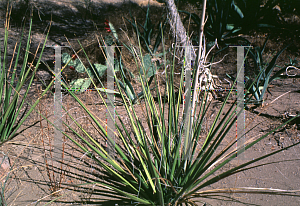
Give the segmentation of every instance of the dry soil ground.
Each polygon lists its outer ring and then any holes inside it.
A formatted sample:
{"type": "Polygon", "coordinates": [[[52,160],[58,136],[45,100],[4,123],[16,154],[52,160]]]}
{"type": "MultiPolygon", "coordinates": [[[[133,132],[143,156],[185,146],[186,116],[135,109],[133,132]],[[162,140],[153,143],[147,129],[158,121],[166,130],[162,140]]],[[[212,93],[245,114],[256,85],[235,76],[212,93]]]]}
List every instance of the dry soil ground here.
{"type": "MultiPolygon", "coordinates": [[[[59,199],[49,205],[84,205],[89,203],[93,205],[104,198],[95,186],[84,186],[81,190],[71,185],[97,181],[97,166],[92,167],[86,155],[78,151],[70,141],[66,140],[64,151],[64,158],[63,173],[56,172],[53,177],[51,170],[56,167],[62,167],[55,163],[53,167],[49,141],[53,138],[54,132],[52,126],[42,119],[41,114],[53,121],[53,94],[49,93],[45,96],[37,107],[37,112],[33,112],[23,128],[30,127],[14,139],[1,146],[0,150],[9,156],[14,171],[8,180],[6,191],[6,197],[9,205],[43,205],[51,200],[59,199]],[[53,188],[57,188],[56,181],[61,182],[66,188],[53,195],[53,188]]],[[[59,44],[68,45],[67,38],[75,48],[79,48],[76,42],[78,38],[87,50],[89,56],[94,63],[103,61],[95,49],[97,45],[96,36],[106,35],[103,22],[107,18],[117,27],[126,30],[129,25],[121,18],[128,15],[129,7],[137,17],[142,19],[144,15],[136,4],[107,4],[97,1],[91,1],[89,5],[81,1],[34,1],[34,15],[32,47],[36,48],[39,42],[45,38],[44,30],[52,17],[52,24],[47,45],[59,44]]],[[[207,188],[251,187],[272,188],[287,190],[300,190],[300,146],[285,150],[259,163],[275,162],[239,173],[207,188]]],[[[270,86],[271,95],[267,95],[264,107],[259,107],[253,110],[245,111],[245,124],[250,128],[257,125],[251,132],[247,134],[246,139],[265,134],[292,116],[299,113],[300,99],[300,80],[276,80],[270,86]],[[284,95],[273,102],[278,96],[284,95]]],[[[243,158],[232,161],[224,170],[248,160],[277,150],[300,141],[300,119],[273,133],[246,152],[243,158]]],[[[222,198],[212,196],[201,201],[214,205],[243,205],[242,201],[251,205],[300,205],[300,194],[296,192],[288,196],[273,196],[265,194],[228,194],[222,198]]],[[[97,135],[85,114],[70,96],[63,94],[63,105],[93,136],[97,135]]],[[[95,93],[91,91],[78,95],[101,120],[105,120],[105,108],[95,93]]],[[[21,31],[19,21],[23,19],[21,14],[28,8],[20,6],[13,8],[9,44],[13,46],[21,31]]],[[[236,71],[235,53],[233,48],[222,63],[213,67],[213,73],[219,75],[220,79],[225,78],[224,74],[236,71]]],[[[276,63],[282,66],[288,62],[288,57],[294,58],[299,56],[299,44],[294,44],[293,49],[284,51],[276,63]]],[[[223,99],[214,100],[202,135],[205,136],[210,123],[221,105],[223,99]]],[[[267,54],[270,55],[284,46],[283,37],[279,36],[272,39],[267,48],[267,54]]],[[[31,102],[39,97],[42,87],[41,81],[37,79],[32,88],[28,101],[31,102]]],[[[249,40],[255,45],[261,45],[266,36],[253,33],[249,36],[249,40]]],[[[137,74],[133,60],[129,55],[125,55],[125,64],[133,73],[137,74]]],[[[53,49],[47,48],[43,56],[43,61],[53,61],[53,49]]],[[[122,106],[115,106],[125,123],[127,117],[122,106]]],[[[66,71],[65,76],[69,81],[77,75],[74,71],[66,71]]],[[[164,8],[158,7],[152,7],[153,13],[162,13],[164,8]]],[[[233,140],[236,131],[232,130],[225,141],[233,140]]],[[[133,79],[133,86],[137,91],[140,87],[138,81],[133,79]]],[[[65,120],[72,126],[73,122],[64,115],[65,120]]],[[[1,41],[3,37],[3,25],[0,26],[1,41]]],[[[134,32],[129,29],[129,36],[134,36],[134,32]]],[[[120,34],[122,40],[127,40],[125,35],[120,34]]],[[[98,142],[105,144],[100,136],[98,142]]],[[[185,9],[194,9],[187,5],[185,9]]],[[[1,9],[3,18],[5,9],[1,9]]],[[[65,51],[71,53],[70,49],[65,51]]],[[[140,111],[137,105],[137,111],[140,111]]]]}

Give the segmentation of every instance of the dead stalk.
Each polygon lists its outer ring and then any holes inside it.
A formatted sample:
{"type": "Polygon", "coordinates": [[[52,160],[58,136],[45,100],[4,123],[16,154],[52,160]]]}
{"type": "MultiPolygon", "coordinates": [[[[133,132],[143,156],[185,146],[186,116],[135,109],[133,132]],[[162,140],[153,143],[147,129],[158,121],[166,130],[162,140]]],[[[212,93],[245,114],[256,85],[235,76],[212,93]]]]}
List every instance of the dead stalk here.
{"type": "Polygon", "coordinates": [[[193,120],[195,112],[195,106],[197,97],[197,93],[199,81],[200,71],[201,73],[204,67],[203,64],[204,63],[202,57],[205,57],[205,46],[206,45],[202,46],[203,42],[205,19],[206,4],[206,0],[204,0],[203,3],[202,17],[200,29],[199,45],[198,52],[198,59],[197,61],[198,63],[195,80],[195,90],[193,94],[192,101],[192,123],[193,121],[193,120]],[[201,48],[204,47],[203,49],[201,48]]]}

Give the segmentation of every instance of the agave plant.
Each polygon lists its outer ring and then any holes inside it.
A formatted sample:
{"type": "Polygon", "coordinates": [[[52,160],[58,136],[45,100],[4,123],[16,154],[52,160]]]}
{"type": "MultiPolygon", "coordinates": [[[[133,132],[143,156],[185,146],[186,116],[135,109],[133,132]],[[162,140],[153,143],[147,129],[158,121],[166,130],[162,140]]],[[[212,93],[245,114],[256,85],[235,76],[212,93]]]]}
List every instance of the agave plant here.
{"type": "MultiPolygon", "coordinates": [[[[217,39],[218,43],[225,42],[232,42],[233,40],[240,39],[237,34],[240,34],[241,27],[233,24],[232,20],[233,16],[237,19],[242,19],[244,16],[242,12],[233,0],[207,0],[208,19],[205,25],[205,34],[211,45],[210,48],[214,43],[215,39],[217,39]]],[[[201,18],[196,14],[181,10],[179,12],[186,14],[188,16],[182,21],[185,22],[190,19],[192,20],[191,22],[196,25],[197,28],[199,28],[201,24],[201,18]]],[[[198,38],[196,36],[195,41],[198,41],[198,38]]]]}
{"type": "MultiPolygon", "coordinates": [[[[248,91],[246,94],[246,98],[247,102],[252,104],[261,105],[264,100],[264,96],[270,84],[273,80],[280,79],[295,78],[299,78],[299,75],[291,75],[285,74],[289,66],[294,66],[294,62],[290,59],[290,64],[280,69],[274,73],[274,69],[277,67],[276,62],[278,58],[282,53],[289,45],[286,46],[275,54],[271,60],[264,59],[264,51],[268,40],[270,35],[265,41],[262,47],[258,46],[254,48],[250,48],[247,54],[249,54],[249,58],[254,62],[254,69],[255,73],[253,77],[253,75],[245,75],[246,81],[246,87],[248,91]],[[256,99],[253,102],[252,98],[256,99]]],[[[234,80],[234,78],[227,74],[230,79],[234,80]]],[[[249,64],[246,68],[250,69],[249,64]]]]}
{"type": "MultiPolygon", "coordinates": [[[[13,59],[12,60],[8,59],[8,53],[9,25],[10,19],[9,12],[7,12],[5,24],[5,29],[3,41],[3,52],[1,52],[0,65],[1,68],[0,73],[0,138],[0,144],[15,137],[17,135],[17,131],[32,111],[33,111],[39,100],[39,99],[32,105],[27,104],[27,107],[25,108],[26,103],[25,101],[34,78],[34,74],[38,68],[45,45],[47,39],[48,33],[47,35],[38,60],[35,66],[34,65],[30,66],[28,64],[28,56],[30,47],[31,35],[32,18],[31,18],[28,36],[27,43],[25,47],[25,53],[23,57],[22,64],[19,74],[19,60],[21,57],[22,39],[24,35],[24,25],[23,30],[20,40],[16,45],[14,52],[17,51],[12,55],[13,59]],[[25,90],[24,94],[21,97],[20,92],[21,90],[25,90]],[[10,64],[8,63],[10,60],[10,64]]],[[[50,86],[43,92],[43,96],[50,87],[50,86]]]]}
{"type": "MultiPolygon", "coordinates": [[[[153,24],[151,20],[150,9],[150,5],[148,5],[146,13],[145,21],[143,25],[136,21],[131,14],[131,20],[127,19],[127,21],[131,23],[138,37],[139,44],[148,52],[144,56],[138,58],[143,60],[143,67],[140,68],[139,71],[142,77],[140,80],[144,82],[144,84],[147,80],[149,85],[152,83],[154,74],[156,73],[156,70],[162,66],[159,61],[152,61],[152,59],[160,59],[163,55],[163,53],[157,53],[158,48],[162,42],[163,35],[166,25],[167,19],[160,21],[157,25],[153,24]],[[154,28],[157,27],[158,33],[154,36],[154,28]],[[139,27],[143,28],[140,31],[139,27]],[[154,44],[151,43],[154,42],[154,44]]],[[[133,50],[124,44],[134,56],[133,50]]],[[[139,97],[143,95],[143,91],[137,96],[139,97]]]]}
{"type": "Polygon", "coordinates": [[[277,1],[271,0],[264,1],[266,2],[261,1],[243,0],[236,0],[236,5],[240,10],[244,17],[240,19],[234,18],[233,21],[235,25],[242,28],[242,32],[245,33],[253,29],[258,30],[264,28],[277,28],[275,27],[279,25],[275,22],[279,20],[279,16],[275,6],[279,4],[281,5],[282,4],[277,1]]]}
{"type": "Polygon", "coordinates": [[[130,22],[134,29],[134,31],[140,39],[142,44],[147,52],[153,55],[151,56],[156,55],[157,50],[159,46],[162,42],[162,35],[160,35],[164,32],[166,24],[166,18],[164,21],[160,22],[156,25],[153,24],[150,17],[150,7],[148,4],[144,25],[143,25],[136,21],[132,15],[131,16],[131,20],[127,19],[128,22],[130,22]],[[154,33],[154,28],[157,27],[158,33],[157,31],[156,37],[153,37],[154,33]],[[155,42],[153,46],[151,42],[155,42]],[[142,29],[141,31],[139,28],[140,26],[142,29]]]}

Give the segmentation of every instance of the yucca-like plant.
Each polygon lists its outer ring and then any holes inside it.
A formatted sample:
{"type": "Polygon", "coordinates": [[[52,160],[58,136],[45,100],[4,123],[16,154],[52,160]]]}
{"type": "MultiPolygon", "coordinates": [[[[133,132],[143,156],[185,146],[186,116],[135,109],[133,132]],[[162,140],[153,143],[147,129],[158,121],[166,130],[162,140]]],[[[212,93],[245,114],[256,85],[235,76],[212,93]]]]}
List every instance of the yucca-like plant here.
{"type": "MultiPolygon", "coordinates": [[[[75,99],[90,118],[93,126],[98,130],[99,136],[92,135],[73,117],[69,114],[73,122],[72,125],[65,124],[76,136],[71,137],[68,133],[64,133],[83,153],[95,162],[94,178],[86,178],[86,185],[94,185],[94,192],[105,196],[120,199],[114,202],[120,205],[197,205],[193,198],[207,198],[209,194],[214,194],[230,192],[251,192],[252,188],[222,188],[214,190],[208,187],[221,180],[242,171],[246,171],[248,166],[283,150],[278,150],[257,158],[245,161],[240,165],[227,169],[228,163],[276,130],[277,128],[262,136],[236,148],[236,137],[227,145],[222,144],[236,121],[236,104],[225,110],[228,98],[225,99],[209,129],[205,137],[200,138],[209,109],[210,104],[205,91],[204,96],[194,95],[201,92],[196,88],[191,90],[191,102],[195,102],[195,105],[191,104],[191,108],[184,110],[181,104],[184,86],[184,67],[182,71],[180,81],[175,81],[174,64],[168,70],[165,66],[165,86],[161,83],[155,74],[154,80],[157,86],[154,94],[149,90],[149,85],[142,82],[142,87],[145,97],[145,101],[140,101],[138,105],[134,105],[131,101],[127,101],[118,82],[116,82],[117,88],[122,95],[125,110],[127,114],[128,121],[126,124],[116,110],[116,121],[110,125],[99,119],[74,92],[69,91],[70,95],[75,99]],[[99,137],[104,137],[110,145],[105,148],[99,141],[99,137]],[[179,90],[174,86],[179,82],[179,90]],[[73,125],[77,125],[80,132],[73,125]]],[[[108,111],[108,115],[113,119],[114,112],[109,104],[114,103],[112,99],[103,102],[108,111]]],[[[142,55],[136,54],[135,59],[139,69],[139,61],[143,66],[143,59],[139,59],[142,55]]],[[[278,191],[264,189],[263,193],[278,194],[278,191]]],[[[192,82],[196,82],[196,72],[192,72],[192,82]]],[[[105,204],[113,204],[109,199],[105,204]]],[[[100,98],[104,100],[103,95],[99,93],[100,98]]],[[[256,191],[263,191],[260,187],[256,191]]],[[[205,65],[203,61],[201,65],[205,65]]]]}
{"type": "MultiPolygon", "coordinates": [[[[278,150],[260,157],[245,161],[239,165],[228,169],[227,165],[234,159],[276,130],[277,128],[258,138],[247,141],[245,145],[235,146],[238,139],[234,138],[224,147],[224,141],[233,125],[235,125],[237,113],[237,102],[225,110],[228,98],[225,99],[207,133],[204,137],[202,132],[206,121],[206,117],[209,113],[210,102],[206,91],[200,96],[199,82],[209,65],[206,61],[205,48],[199,56],[198,69],[194,68],[191,75],[193,88],[189,89],[189,85],[184,85],[184,66],[182,70],[180,78],[175,78],[175,54],[170,67],[164,65],[165,75],[163,83],[154,74],[155,91],[151,90],[147,81],[141,81],[141,87],[144,94],[144,101],[138,100],[138,104],[134,105],[132,101],[127,99],[120,85],[116,80],[116,88],[121,95],[126,113],[127,123],[112,107],[113,99],[107,99],[98,91],[99,96],[102,100],[108,115],[114,122],[109,124],[97,117],[73,91],[69,89],[69,93],[87,114],[94,128],[98,131],[98,135],[93,135],[88,131],[66,110],[66,114],[72,119],[73,123],[64,125],[76,136],[63,132],[81,151],[95,163],[90,166],[94,169],[93,178],[78,175],[78,178],[85,179],[87,183],[79,185],[79,187],[93,185],[93,192],[118,201],[107,200],[105,204],[110,205],[114,204],[123,205],[196,205],[194,198],[208,198],[210,194],[215,195],[228,192],[251,192],[254,188],[221,188],[214,190],[208,187],[221,180],[237,173],[247,170],[249,165],[257,162],[283,150],[278,150]],[[108,146],[104,146],[100,141],[101,137],[107,141],[108,146]],[[183,107],[181,102],[184,95],[186,100],[183,107]]],[[[144,71],[147,69],[142,53],[142,49],[138,52],[131,46],[138,71],[141,64],[144,71]]],[[[256,188],[258,192],[273,194],[278,194],[278,190],[256,188]]],[[[189,68],[189,61],[185,61],[185,68],[189,68]]],[[[144,72],[139,72],[140,78],[144,78],[144,72]]],[[[164,59],[166,63],[166,53],[163,49],[164,59]]],[[[64,88],[68,90],[68,86],[63,83],[64,88]]],[[[76,177],[76,172],[70,176],[76,177]]],[[[298,143],[283,149],[297,145],[298,143]]],[[[202,42],[201,35],[200,46],[202,42]]],[[[243,134],[240,138],[244,138],[243,134]]]]}
{"type": "MultiPolygon", "coordinates": [[[[45,44],[42,48],[39,58],[36,65],[28,65],[28,58],[30,46],[32,19],[31,18],[27,41],[26,46],[22,45],[22,39],[24,36],[24,26],[20,41],[16,43],[12,55],[12,60],[8,59],[8,46],[14,47],[12,45],[8,45],[9,35],[9,30],[10,14],[11,8],[8,3],[3,40],[1,47],[0,70],[0,144],[6,141],[11,139],[17,135],[17,131],[33,110],[39,101],[39,99],[32,105],[25,107],[26,103],[25,101],[34,78],[34,75],[39,65],[44,48],[45,44]],[[19,66],[21,55],[21,48],[25,49],[25,53],[22,61],[22,65],[19,72],[19,66]],[[20,94],[21,90],[25,90],[23,95],[20,94]]],[[[43,94],[51,87],[49,86],[44,92],[43,94]]],[[[45,40],[46,43],[47,36],[45,40]]]]}

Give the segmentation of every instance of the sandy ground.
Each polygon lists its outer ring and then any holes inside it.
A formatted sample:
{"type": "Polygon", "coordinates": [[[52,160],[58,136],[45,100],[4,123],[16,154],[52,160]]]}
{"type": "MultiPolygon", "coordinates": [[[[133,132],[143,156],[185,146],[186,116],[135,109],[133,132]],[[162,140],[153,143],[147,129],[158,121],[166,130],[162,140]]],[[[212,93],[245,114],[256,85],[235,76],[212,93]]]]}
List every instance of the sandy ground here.
{"type": "MultiPolygon", "coordinates": [[[[95,176],[96,165],[89,161],[85,154],[80,152],[68,140],[65,148],[64,167],[65,174],[55,173],[54,178],[47,171],[52,169],[49,144],[49,139],[53,138],[53,127],[45,121],[39,122],[41,116],[35,111],[26,122],[24,126],[32,126],[13,140],[1,146],[1,151],[9,155],[14,171],[7,184],[6,195],[9,205],[42,205],[63,195],[63,196],[49,205],[84,205],[93,200],[103,200],[103,196],[96,192],[97,187],[86,187],[79,191],[71,184],[80,184],[95,181],[100,177],[95,176]],[[51,195],[54,182],[60,177],[64,177],[59,181],[67,187],[56,195],[51,195]]],[[[47,5],[42,5],[40,0],[35,2],[43,21],[38,18],[34,19],[32,44],[34,49],[45,36],[43,33],[52,12],[53,21],[48,43],[50,45],[57,43],[67,45],[66,36],[71,43],[75,45],[77,38],[86,45],[95,41],[95,35],[106,34],[103,28],[104,19],[108,19],[119,27],[125,29],[121,17],[128,12],[128,7],[102,5],[107,2],[117,4],[125,1],[93,1],[92,16],[83,1],[47,1],[47,5]]],[[[273,156],[259,163],[275,162],[244,171],[208,187],[207,189],[238,187],[251,187],[270,188],[286,190],[300,190],[300,147],[296,146],[273,156]]],[[[266,133],[293,115],[299,113],[300,103],[300,80],[276,80],[271,86],[272,97],[269,93],[266,102],[271,106],[260,107],[254,111],[245,111],[245,123],[250,128],[258,124],[246,137],[249,138],[266,133]],[[272,101],[284,94],[285,95],[271,104],[272,101]],[[261,116],[255,117],[261,112],[261,116]]],[[[247,151],[243,159],[234,160],[230,164],[225,166],[224,170],[240,164],[246,160],[250,160],[258,156],[264,155],[300,141],[300,122],[295,122],[274,133],[247,151]]],[[[295,206],[300,205],[299,193],[295,192],[291,195],[285,196],[275,196],[263,194],[229,194],[219,199],[212,196],[211,199],[200,199],[212,205],[247,205],[240,202],[246,202],[250,205],[284,205],[295,206]]],[[[91,131],[93,129],[84,113],[69,95],[64,95],[63,104],[85,128],[91,131]]],[[[99,103],[99,96],[89,92],[79,95],[89,106],[99,118],[105,119],[105,107],[99,103]]],[[[37,111],[53,120],[53,96],[48,94],[37,107],[37,111]]],[[[212,70],[221,77],[225,71],[236,71],[234,51],[229,58],[212,70]]],[[[30,93],[29,101],[38,98],[42,83],[37,79],[30,93]]],[[[222,102],[215,100],[203,134],[204,136],[217,110],[222,102]]],[[[20,33],[18,25],[13,22],[11,30],[9,44],[13,45],[20,33]]],[[[293,58],[298,55],[287,51],[277,62],[281,65],[285,65],[288,55],[293,58]]],[[[53,50],[47,48],[43,57],[44,61],[53,60],[53,50]]],[[[283,46],[271,41],[270,54],[274,49],[283,46]]],[[[126,116],[123,108],[119,105],[117,109],[126,122],[126,116]]],[[[235,127],[228,136],[227,141],[235,137],[235,127]]],[[[92,56],[96,53],[92,49],[89,55],[96,61],[97,57],[92,56]]],[[[146,5],[148,1],[137,1],[139,5],[146,5]]],[[[137,6],[132,6],[133,10],[138,13],[137,6]]],[[[2,39],[3,29],[1,24],[0,33],[2,39]]],[[[139,88],[139,84],[134,84],[135,89],[139,88]]],[[[71,79],[75,74],[68,73],[71,79]]],[[[264,41],[258,38],[252,41],[264,41]]],[[[128,59],[129,66],[133,63],[128,59]]],[[[54,166],[60,167],[55,162],[54,166]]],[[[16,20],[19,16],[13,16],[16,20]]],[[[99,136],[99,142],[103,141],[99,136]]],[[[155,5],[155,1],[150,1],[155,5]]]]}

